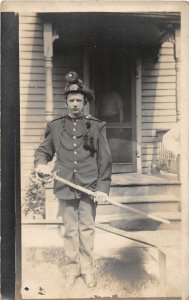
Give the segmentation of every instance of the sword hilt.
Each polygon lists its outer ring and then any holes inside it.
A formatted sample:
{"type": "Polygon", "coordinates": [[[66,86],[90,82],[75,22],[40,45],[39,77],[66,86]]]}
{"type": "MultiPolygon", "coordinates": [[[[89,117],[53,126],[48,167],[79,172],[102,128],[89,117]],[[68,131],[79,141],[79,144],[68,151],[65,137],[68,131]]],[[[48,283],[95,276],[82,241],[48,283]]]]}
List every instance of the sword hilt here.
{"type": "Polygon", "coordinates": [[[53,171],[55,172],[51,172],[50,174],[44,174],[44,176],[41,172],[42,175],[40,176],[39,174],[41,173],[36,172],[36,178],[41,182],[44,184],[48,184],[52,182],[55,178],[57,171],[53,171]]]}

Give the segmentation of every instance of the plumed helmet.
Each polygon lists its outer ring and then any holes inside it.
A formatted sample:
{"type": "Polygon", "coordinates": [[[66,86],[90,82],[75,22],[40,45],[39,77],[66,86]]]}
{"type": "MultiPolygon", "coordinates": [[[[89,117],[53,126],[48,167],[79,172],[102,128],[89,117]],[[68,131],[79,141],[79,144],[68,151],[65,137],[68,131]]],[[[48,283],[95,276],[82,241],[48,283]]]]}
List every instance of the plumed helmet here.
{"type": "Polygon", "coordinates": [[[94,95],[93,95],[92,91],[85,87],[82,80],[80,79],[79,78],[77,73],[73,71],[70,71],[69,73],[65,75],[66,83],[64,95],[66,95],[66,96],[71,93],[80,93],[86,96],[87,100],[90,102],[94,99],[94,95]]]}

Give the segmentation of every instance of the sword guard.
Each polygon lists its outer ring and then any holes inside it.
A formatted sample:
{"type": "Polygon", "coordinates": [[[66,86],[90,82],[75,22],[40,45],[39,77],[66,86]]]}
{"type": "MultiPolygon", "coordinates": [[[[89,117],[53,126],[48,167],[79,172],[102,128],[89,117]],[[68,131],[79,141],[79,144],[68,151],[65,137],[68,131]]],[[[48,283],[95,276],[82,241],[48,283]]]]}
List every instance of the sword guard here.
{"type": "Polygon", "coordinates": [[[36,178],[41,182],[44,184],[48,184],[52,182],[54,180],[57,173],[57,171],[53,171],[55,172],[52,172],[49,174],[44,175],[40,176],[39,173],[36,172],[36,178]]]}

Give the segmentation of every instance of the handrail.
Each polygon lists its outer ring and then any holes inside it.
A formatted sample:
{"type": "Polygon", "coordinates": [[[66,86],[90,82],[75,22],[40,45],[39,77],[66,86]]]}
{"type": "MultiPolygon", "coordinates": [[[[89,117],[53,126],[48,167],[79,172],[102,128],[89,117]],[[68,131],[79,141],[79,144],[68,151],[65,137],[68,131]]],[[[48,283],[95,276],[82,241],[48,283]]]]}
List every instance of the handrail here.
{"type": "Polygon", "coordinates": [[[157,171],[157,172],[162,171],[164,171],[168,173],[177,174],[179,177],[179,156],[174,154],[174,153],[165,149],[163,142],[163,138],[164,134],[169,130],[166,129],[157,129],[156,132],[155,142],[157,147],[157,157],[155,160],[155,167],[157,171]]]}

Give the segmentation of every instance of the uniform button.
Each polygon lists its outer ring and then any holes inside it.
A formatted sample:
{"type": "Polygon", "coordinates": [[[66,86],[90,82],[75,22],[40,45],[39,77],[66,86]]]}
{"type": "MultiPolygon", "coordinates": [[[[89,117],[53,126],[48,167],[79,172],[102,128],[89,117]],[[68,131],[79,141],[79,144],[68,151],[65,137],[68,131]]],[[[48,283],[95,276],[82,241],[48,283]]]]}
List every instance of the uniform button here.
{"type": "Polygon", "coordinates": [[[75,127],[77,125],[75,121],[73,124],[75,127]]]}
{"type": "Polygon", "coordinates": [[[74,161],[74,164],[77,164],[77,161],[74,161]]]}
{"type": "Polygon", "coordinates": [[[76,136],[73,136],[73,139],[76,139],[76,136]]]}
{"type": "Polygon", "coordinates": [[[72,171],[75,173],[78,171],[75,169],[72,171]]]}
{"type": "Polygon", "coordinates": [[[77,151],[74,151],[74,154],[77,154],[77,151]]]}
{"type": "Polygon", "coordinates": [[[76,128],[73,128],[73,131],[76,131],[76,128]]]}
{"type": "Polygon", "coordinates": [[[73,146],[76,147],[77,146],[74,142],[73,146]]]}

